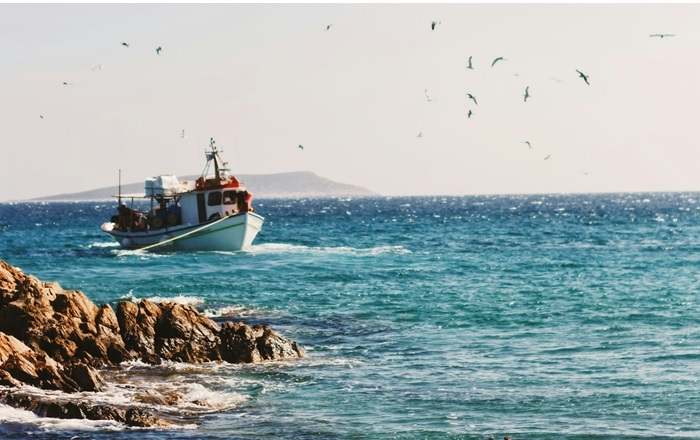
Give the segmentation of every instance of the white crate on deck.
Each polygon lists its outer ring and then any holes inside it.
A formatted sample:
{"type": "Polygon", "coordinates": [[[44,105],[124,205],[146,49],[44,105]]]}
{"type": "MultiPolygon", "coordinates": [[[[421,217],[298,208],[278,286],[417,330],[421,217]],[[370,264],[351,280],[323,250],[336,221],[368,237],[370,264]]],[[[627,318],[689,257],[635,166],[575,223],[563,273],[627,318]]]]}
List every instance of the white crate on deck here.
{"type": "Polygon", "coordinates": [[[146,179],[144,185],[145,196],[154,196],[163,195],[168,196],[176,194],[181,190],[181,186],[176,176],[174,175],[161,175],[146,179]]]}

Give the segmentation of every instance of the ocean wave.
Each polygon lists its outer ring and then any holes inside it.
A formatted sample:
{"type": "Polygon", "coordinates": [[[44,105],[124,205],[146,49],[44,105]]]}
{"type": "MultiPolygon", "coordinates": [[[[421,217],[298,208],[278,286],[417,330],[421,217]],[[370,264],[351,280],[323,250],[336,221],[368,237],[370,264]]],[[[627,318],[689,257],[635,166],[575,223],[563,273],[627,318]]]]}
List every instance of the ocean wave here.
{"type": "Polygon", "coordinates": [[[119,247],[119,243],[118,243],[114,241],[109,241],[111,242],[94,242],[89,244],[87,248],[112,248],[119,247]]]}
{"type": "Polygon", "coordinates": [[[141,298],[136,297],[131,290],[126,294],[121,296],[120,299],[125,299],[134,302],[139,302],[145,300],[155,303],[175,303],[185,305],[190,305],[194,306],[199,305],[204,303],[204,299],[200,297],[191,296],[183,295],[177,295],[169,297],[165,296],[153,296],[149,297],[141,298]]]}
{"type": "Polygon", "coordinates": [[[42,431],[85,431],[112,430],[114,431],[128,429],[125,425],[114,421],[79,419],[64,419],[45,417],[41,417],[30,411],[15,408],[4,404],[0,404],[0,421],[3,425],[16,424],[24,425],[29,429],[23,429],[27,435],[32,428],[42,431]]]}
{"type": "Polygon", "coordinates": [[[344,246],[332,247],[299,245],[284,243],[264,243],[262,244],[254,245],[246,251],[253,254],[296,253],[317,253],[364,256],[371,256],[389,253],[394,254],[408,254],[412,252],[403,246],[399,245],[386,245],[367,248],[356,248],[344,246]]]}
{"type": "Polygon", "coordinates": [[[113,249],[109,251],[118,257],[138,257],[142,260],[146,260],[156,258],[165,258],[170,256],[174,254],[151,252],[145,250],[137,249],[120,249],[113,249]]]}
{"type": "Polygon", "coordinates": [[[248,396],[235,392],[223,392],[212,390],[198,383],[189,383],[183,387],[183,394],[181,407],[188,409],[206,408],[213,411],[221,411],[236,407],[248,400],[248,396]]]}
{"type": "Polygon", "coordinates": [[[239,305],[230,305],[217,308],[208,308],[203,310],[204,315],[210,318],[215,318],[231,316],[242,317],[254,316],[261,314],[261,310],[239,305]]]}

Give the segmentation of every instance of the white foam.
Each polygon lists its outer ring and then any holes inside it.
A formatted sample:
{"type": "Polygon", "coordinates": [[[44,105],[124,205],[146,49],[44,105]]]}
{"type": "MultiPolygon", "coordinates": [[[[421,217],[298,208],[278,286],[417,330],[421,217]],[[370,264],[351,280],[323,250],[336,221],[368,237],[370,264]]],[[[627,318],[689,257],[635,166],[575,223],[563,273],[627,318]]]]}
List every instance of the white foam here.
{"type": "Polygon", "coordinates": [[[88,247],[91,248],[110,248],[119,247],[119,243],[112,241],[108,242],[95,242],[91,243],[88,247]]]}
{"type": "Polygon", "coordinates": [[[46,417],[40,417],[30,411],[14,408],[4,404],[0,404],[0,423],[6,424],[10,423],[28,425],[43,431],[73,431],[77,430],[86,431],[109,430],[121,430],[126,429],[126,426],[114,421],[78,419],[62,419],[46,417]]]}
{"type": "Polygon", "coordinates": [[[390,245],[378,246],[370,248],[356,248],[344,246],[332,247],[319,247],[281,243],[263,243],[265,244],[254,245],[248,250],[250,253],[257,254],[282,253],[312,253],[339,254],[363,256],[373,256],[387,253],[400,254],[407,254],[412,252],[403,246],[399,245],[392,246],[390,245]]]}
{"type": "Polygon", "coordinates": [[[144,250],[136,249],[114,249],[110,251],[118,257],[138,257],[142,260],[147,260],[153,258],[164,258],[169,256],[170,254],[163,253],[149,252],[144,250]]]}
{"type": "Polygon", "coordinates": [[[259,310],[250,308],[240,305],[231,305],[229,306],[225,306],[218,308],[213,308],[205,309],[203,312],[205,316],[212,318],[235,315],[235,316],[240,317],[252,316],[258,314],[259,314],[259,310]]]}
{"type": "Polygon", "coordinates": [[[204,298],[192,296],[182,295],[177,295],[169,297],[167,296],[154,296],[142,298],[139,298],[134,295],[132,289],[127,293],[119,298],[129,300],[133,302],[139,302],[146,300],[156,303],[175,303],[185,305],[191,305],[193,306],[205,303],[204,302],[204,298]]]}
{"type": "Polygon", "coordinates": [[[236,407],[247,400],[247,396],[234,392],[228,392],[224,393],[212,390],[198,383],[190,383],[185,386],[182,402],[185,408],[206,408],[209,410],[220,411],[236,407]]]}

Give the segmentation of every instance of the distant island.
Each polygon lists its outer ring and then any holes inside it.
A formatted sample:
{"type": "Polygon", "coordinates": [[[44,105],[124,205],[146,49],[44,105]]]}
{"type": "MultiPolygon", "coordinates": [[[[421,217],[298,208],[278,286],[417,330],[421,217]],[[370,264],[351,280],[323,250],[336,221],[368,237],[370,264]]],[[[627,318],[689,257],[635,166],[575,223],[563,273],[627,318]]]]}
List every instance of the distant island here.
{"type": "MultiPolygon", "coordinates": [[[[235,175],[257,198],[286,198],[309,197],[372,196],[378,194],[370,190],[359,186],[336,182],[307,171],[267,174],[235,175]]],[[[117,192],[117,186],[111,186],[73,193],[66,193],[36,198],[32,200],[51,201],[100,200],[111,199],[117,192]]],[[[122,184],[122,194],[144,193],[144,182],[122,184]]],[[[179,176],[179,180],[195,180],[200,176],[179,176]]]]}

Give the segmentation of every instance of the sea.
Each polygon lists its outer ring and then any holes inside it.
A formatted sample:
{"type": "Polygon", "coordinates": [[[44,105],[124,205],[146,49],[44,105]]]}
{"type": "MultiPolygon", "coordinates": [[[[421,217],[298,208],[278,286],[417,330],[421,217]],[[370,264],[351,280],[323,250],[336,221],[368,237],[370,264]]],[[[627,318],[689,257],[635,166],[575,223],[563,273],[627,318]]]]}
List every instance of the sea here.
{"type": "Polygon", "coordinates": [[[111,422],[42,419],[29,412],[0,405],[0,438],[147,439],[484,439],[633,439],[700,438],[700,193],[633,193],[625,194],[396,197],[256,200],[256,211],[267,219],[252,248],[241,252],[180,252],[156,253],[122,250],[98,228],[115,210],[113,202],[0,203],[0,257],[45,280],[56,280],[66,288],[83,290],[96,303],[148,300],[189,303],[217,320],[233,319],[267,324],[306,347],[306,357],[300,360],[249,365],[165,363],[156,367],[133,361],[110,375],[111,387],[98,397],[85,393],[66,397],[154,407],[175,416],[182,426],[165,429],[134,429],[111,422]],[[178,393],[183,398],[172,408],[160,407],[142,396],[154,391],[178,393]]]}

